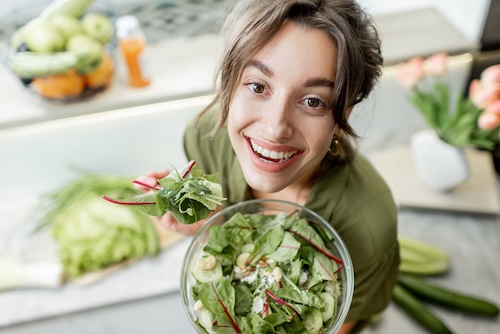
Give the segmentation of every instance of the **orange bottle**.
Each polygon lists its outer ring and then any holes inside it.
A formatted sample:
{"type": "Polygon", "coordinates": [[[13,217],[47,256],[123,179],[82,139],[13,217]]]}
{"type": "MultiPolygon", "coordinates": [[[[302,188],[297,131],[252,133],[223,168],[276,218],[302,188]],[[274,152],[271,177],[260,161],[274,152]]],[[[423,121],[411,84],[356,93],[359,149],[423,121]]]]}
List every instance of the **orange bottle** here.
{"type": "Polygon", "coordinates": [[[138,19],[134,16],[127,15],[118,18],[116,22],[118,41],[118,45],[126,65],[128,72],[128,77],[130,86],[135,87],[143,87],[150,84],[150,79],[146,70],[148,63],[147,65],[145,57],[146,45],[146,39],[140,27],[138,19]]]}

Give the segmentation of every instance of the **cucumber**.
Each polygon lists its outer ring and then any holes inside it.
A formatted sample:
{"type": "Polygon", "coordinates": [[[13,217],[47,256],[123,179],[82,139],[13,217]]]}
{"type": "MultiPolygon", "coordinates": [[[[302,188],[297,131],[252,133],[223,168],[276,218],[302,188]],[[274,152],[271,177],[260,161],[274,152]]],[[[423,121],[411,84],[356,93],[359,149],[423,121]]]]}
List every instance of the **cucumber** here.
{"type": "Polygon", "coordinates": [[[409,292],[400,284],[398,282],[393,291],[393,301],[408,313],[408,314],[424,327],[434,334],[451,334],[452,332],[439,317],[429,310],[422,302],[409,292]]]}
{"type": "Polygon", "coordinates": [[[13,57],[11,61],[11,68],[16,75],[21,78],[33,78],[58,74],[63,73],[75,67],[78,61],[78,57],[75,53],[64,51],[65,52],[49,53],[23,52],[17,52],[13,57]]]}
{"type": "Polygon", "coordinates": [[[203,326],[208,330],[212,329],[213,325],[214,317],[213,315],[208,309],[204,308],[201,311],[200,317],[200,321],[203,326]]]}
{"type": "Polygon", "coordinates": [[[321,311],[317,309],[315,309],[312,313],[312,314],[308,316],[303,320],[303,324],[305,328],[309,334],[317,334],[323,326],[323,320],[321,311]]]}
{"type": "Polygon", "coordinates": [[[322,315],[323,322],[325,322],[329,320],[334,314],[334,313],[336,306],[335,300],[333,296],[329,293],[325,292],[323,292],[319,294],[320,298],[324,301],[325,306],[321,313],[322,315]]]}
{"type": "Polygon", "coordinates": [[[218,260],[215,266],[215,267],[209,270],[204,270],[199,267],[195,265],[192,271],[193,276],[200,282],[205,283],[214,281],[222,277],[223,275],[222,271],[222,267],[219,261],[218,260]]]}
{"type": "Polygon", "coordinates": [[[464,294],[454,290],[449,289],[439,285],[431,283],[422,278],[408,275],[400,275],[398,279],[399,283],[401,284],[415,295],[430,302],[436,303],[447,307],[473,313],[489,316],[497,316],[499,313],[499,307],[493,303],[484,299],[474,296],[464,294]]]}
{"type": "Polygon", "coordinates": [[[43,18],[49,19],[61,14],[71,15],[77,18],[82,17],[93,2],[93,0],[55,0],[42,10],[39,16],[43,18]]]}

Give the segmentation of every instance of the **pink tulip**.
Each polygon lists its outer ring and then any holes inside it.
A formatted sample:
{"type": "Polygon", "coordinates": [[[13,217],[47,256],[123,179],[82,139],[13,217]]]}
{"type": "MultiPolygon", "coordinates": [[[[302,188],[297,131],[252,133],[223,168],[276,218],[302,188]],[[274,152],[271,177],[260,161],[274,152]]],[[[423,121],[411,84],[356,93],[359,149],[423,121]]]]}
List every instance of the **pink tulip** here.
{"type": "Polygon", "coordinates": [[[476,79],[471,82],[469,89],[469,94],[470,98],[475,105],[479,108],[484,109],[490,104],[500,99],[500,86],[494,85],[485,85],[481,80],[476,79]]]}
{"type": "Polygon", "coordinates": [[[423,78],[425,74],[424,67],[424,60],[420,57],[410,59],[407,63],[401,63],[396,66],[396,80],[403,86],[407,88],[412,88],[423,78]]]}
{"type": "Polygon", "coordinates": [[[498,100],[497,100],[487,106],[484,112],[487,113],[491,113],[495,114],[500,115],[500,99],[498,100]]]}
{"type": "Polygon", "coordinates": [[[478,120],[478,127],[485,130],[491,130],[496,128],[496,127],[500,126],[500,113],[491,113],[485,112],[480,115],[480,116],[478,120]]]}
{"type": "Polygon", "coordinates": [[[481,73],[480,79],[482,84],[486,86],[492,85],[495,86],[500,86],[500,64],[498,65],[494,65],[487,68],[481,73]]]}
{"type": "Polygon", "coordinates": [[[435,76],[441,75],[446,73],[448,69],[447,63],[448,59],[448,54],[443,52],[442,53],[438,53],[431,56],[427,58],[424,62],[424,66],[426,73],[426,74],[430,75],[435,76]]]}

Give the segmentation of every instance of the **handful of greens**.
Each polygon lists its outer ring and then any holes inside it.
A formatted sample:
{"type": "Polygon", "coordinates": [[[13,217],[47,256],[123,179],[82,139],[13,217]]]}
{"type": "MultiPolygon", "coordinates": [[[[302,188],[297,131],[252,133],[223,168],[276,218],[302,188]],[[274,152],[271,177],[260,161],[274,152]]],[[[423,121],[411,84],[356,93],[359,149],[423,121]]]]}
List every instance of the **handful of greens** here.
{"type": "Polygon", "coordinates": [[[159,188],[148,185],[136,180],[134,182],[139,184],[152,190],[153,192],[134,197],[131,201],[122,201],[110,198],[109,196],[104,196],[104,199],[117,204],[137,206],[149,215],[156,216],[163,216],[167,211],[171,212],[177,221],[184,224],[191,224],[208,217],[209,213],[217,208],[225,198],[222,197],[222,189],[219,183],[217,174],[205,174],[199,169],[195,167],[195,161],[191,161],[185,167],[180,170],[176,170],[158,181],[161,187],[159,188]]]}
{"type": "Polygon", "coordinates": [[[158,235],[150,217],[139,211],[128,207],[121,207],[113,205],[102,200],[102,193],[112,194],[115,198],[126,198],[137,193],[128,178],[103,175],[85,175],[67,184],[45,197],[40,208],[43,215],[41,227],[48,227],[57,244],[60,260],[65,272],[69,277],[74,278],[88,272],[97,270],[130,259],[157,255],[160,248],[158,235]]]}
{"type": "Polygon", "coordinates": [[[269,215],[258,213],[247,215],[237,212],[225,224],[210,226],[208,242],[204,248],[204,254],[193,267],[192,274],[196,281],[192,289],[192,294],[195,301],[194,308],[198,313],[198,323],[201,329],[207,333],[319,333],[331,327],[337,318],[338,303],[342,286],[337,273],[343,269],[343,261],[333,255],[327,245],[331,239],[320,227],[310,223],[297,212],[288,215],[284,213],[269,215]]]}

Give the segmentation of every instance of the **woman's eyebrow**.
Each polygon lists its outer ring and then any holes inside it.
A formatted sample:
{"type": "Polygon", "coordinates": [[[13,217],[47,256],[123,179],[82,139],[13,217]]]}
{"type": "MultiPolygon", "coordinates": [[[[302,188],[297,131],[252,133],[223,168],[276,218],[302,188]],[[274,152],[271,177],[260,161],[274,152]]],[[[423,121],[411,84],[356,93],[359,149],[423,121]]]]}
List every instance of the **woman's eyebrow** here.
{"type": "Polygon", "coordinates": [[[264,74],[269,77],[271,77],[275,74],[273,72],[268,66],[261,62],[257,60],[249,60],[247,64],[243,67],[245,68],[249,67],[253,67],[257,69],[264,74]]]}
{"type": "Polygon", "coordinates": [[[305,86],[306,87],[315,87],[320,86],[331,87],[333,88],[335,86],[333,81],[329,80],[325,78],[314,78],[306,81],[305,86]]]}
{"type": "MultiPolygon", "coordinates": [[[[247,64],[243,67],[246,68],[251,67],[255,68],[264,74],[269,77],[273,77],[274,73],[269,67],[260,61],[256,60],[249,60],[247,64]]],[[[325,78],[313,78],[306,81],[304,86],[307,87],[316,87],[320,86],[329,87],[334,87],[334,82],[325,78]]]]}

